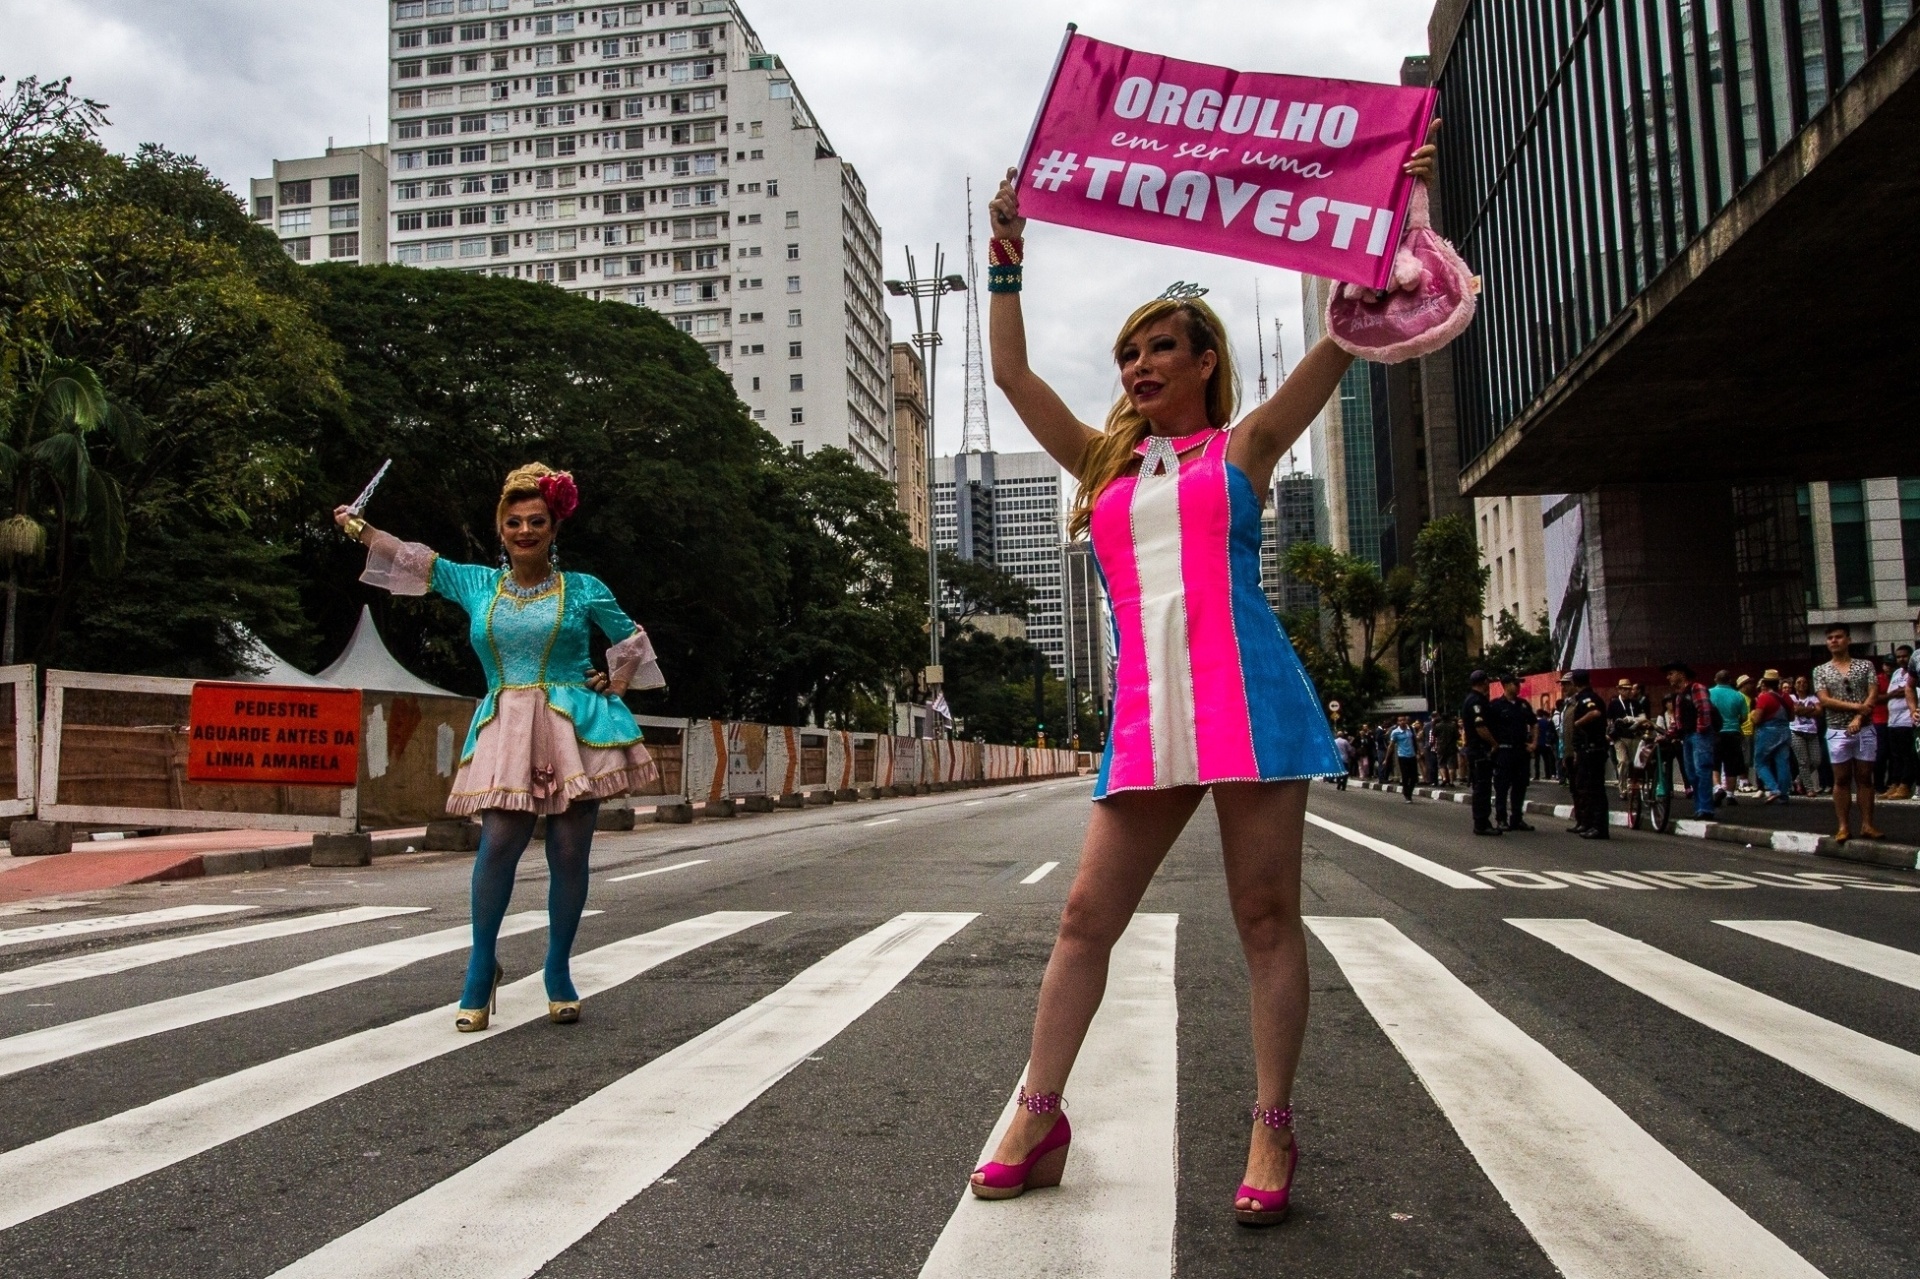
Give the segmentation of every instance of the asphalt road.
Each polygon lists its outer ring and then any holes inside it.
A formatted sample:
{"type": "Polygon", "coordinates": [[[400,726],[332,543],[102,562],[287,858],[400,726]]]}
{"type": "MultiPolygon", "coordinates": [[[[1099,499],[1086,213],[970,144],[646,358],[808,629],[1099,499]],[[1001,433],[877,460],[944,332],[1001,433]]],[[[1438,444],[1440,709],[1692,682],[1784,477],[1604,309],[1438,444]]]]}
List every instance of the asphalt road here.
{"type": "Polygon", "coordinates": [[[1589,844],[1559,830],[1474,840],[1464,807],[1316,786],[1305,872],[1315,1004],[1296,1102],[1302,1155],[1292,1219],[1270,1232],[1236,1228],[1230,1214],[1253,1101],[1244,973],[1224,897],[1210,809],[1204,807],[1169,859],[1116,958],[1110,995],[1067,1096],[1077,1138],[1062,1188],[990,1206],[963,1201],[964,1182],[1020,1080],[1032,1003],[1086,818],[1088,782],[1072,781],[603,835],[575,968],[589,992],[581,1025],[548,1026],[538,985],[544,870],[530,853],[515,904],[527,929],[503,942],[505,1028],[460,1037],[450,1024],[461,971],[467,858],[420,855],[357,871],[300,870],[127,889],[0,914],[0,1275],[27,1276],[510,1275],[590,1276],[1237,1275],[1398,1276],[1920,1276],[1920,884],[1913,875],[1695,841],[1626,834],[1589,844]]]}

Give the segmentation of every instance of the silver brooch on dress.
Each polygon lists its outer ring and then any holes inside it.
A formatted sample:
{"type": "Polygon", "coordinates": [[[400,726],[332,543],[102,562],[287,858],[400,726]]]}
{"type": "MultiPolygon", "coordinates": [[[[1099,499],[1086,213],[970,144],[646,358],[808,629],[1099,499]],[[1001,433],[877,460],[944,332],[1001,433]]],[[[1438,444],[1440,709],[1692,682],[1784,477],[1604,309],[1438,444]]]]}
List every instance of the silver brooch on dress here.
{"type": "Polygon", "coordinates": [[[1185,301],[1196,300],[1207,295],[1211,290],[1197,284],[1183,281],[1176,281],[1161,294],[1158,300],[1168,300],[1185,301]]]}

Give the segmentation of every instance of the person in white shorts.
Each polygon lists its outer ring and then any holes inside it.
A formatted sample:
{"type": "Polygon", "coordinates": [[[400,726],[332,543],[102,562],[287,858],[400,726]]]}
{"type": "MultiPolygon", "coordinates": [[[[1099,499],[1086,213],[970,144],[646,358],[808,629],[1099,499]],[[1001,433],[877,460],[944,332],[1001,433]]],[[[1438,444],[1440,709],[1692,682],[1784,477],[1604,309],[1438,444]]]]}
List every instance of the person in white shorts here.
{"type": "Polygon", "coordinates": [[[1873,662],[1851,656],[1849,628],[1837,623],[1828,628],[1826,638],[1831,659],[1813,670],[1813,687],[1826,716],[1826,741],[1834,775],[1833,793],[1837,822],[1836,843],[1845,843],[1850,837],[1850,805],[1856,791],[1861,812],[1859,835],[1872,839],[1886,838],[1873,824],[1873,771],[1877,742],[1870,719],[1879,694],[1873,662]]]}

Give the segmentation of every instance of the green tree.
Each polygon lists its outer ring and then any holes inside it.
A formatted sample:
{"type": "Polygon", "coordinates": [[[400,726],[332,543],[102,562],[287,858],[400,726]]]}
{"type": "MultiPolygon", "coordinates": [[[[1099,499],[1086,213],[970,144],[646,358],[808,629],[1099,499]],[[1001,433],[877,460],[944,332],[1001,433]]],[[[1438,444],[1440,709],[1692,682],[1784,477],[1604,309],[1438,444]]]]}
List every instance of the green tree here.
{"type": "Polygon", "coordinates": [[[1496,618],[1493,642],[1485,647],[1480,663],[1490,671],[1511,673],[1523,676],[1553,670],[1556,664],[1556,655],[1549,618],[1543,610],[1538,616],[1534,628],[1529,629],[1511,611],[1503,609],[1496,618]]]}
{"type": "Polygon", "coordinates": [[[803,457],[785,455],[779,476],[785,499],[779,506],[786,559],[786,588],[765,649],[765,690],[759,712],[774,722],[835,724],[871,730],[888,728],[883,701],[917,659],[923,639],[920,551],[915,547],[889,481],[863,469],[843,450],[823,449],[803,457]]]}
{"type": "Polygon", "coordinates": [[[943,596],[941,614],[949,631],[956,634],[970,625],[975,617],[993,615],[1025,616],[1031,603],[1032,589],[1010,573],[984,561],[964,559],[948,549],[939,552],[940,578],[943,596]]]}

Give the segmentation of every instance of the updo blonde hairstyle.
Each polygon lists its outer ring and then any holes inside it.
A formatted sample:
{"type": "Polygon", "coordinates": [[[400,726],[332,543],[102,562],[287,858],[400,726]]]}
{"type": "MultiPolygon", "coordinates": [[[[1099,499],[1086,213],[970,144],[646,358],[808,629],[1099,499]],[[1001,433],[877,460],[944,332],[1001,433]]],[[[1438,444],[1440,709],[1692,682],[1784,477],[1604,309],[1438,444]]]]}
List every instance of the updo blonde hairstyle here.
{"type": "MultiPolygon", "coordinates": [[[[1196,300],[1158,299],[1140,306],[1128,317],[1113,345],[1113,358],[1118,365],[1126,347],[1139,331],[1173,315],[1182,319],[1194,357],[1212,350],[1218,360],[1206,390],[1207,417],[1212,426],[1225,427],[1232,421],[1239,403],[1239,381],[1222,321],[1206,303],[1196,300]]],[[[1103,488],[1123,473],[1133,459],[1136,447],[1148,435],[1151,425],[1123,392],[1110,410],[1103,429],[1087,445],[1080,460],[1079,485],[1069,520],[1069,532],[1076,537],[1089,531],[1093,503],[1103,488]]]]}
{"type": "MultiPolygon", "coordinates": [[[[543,463],[532,462],[516,468],[506,477],[496,510],[496,527],[503,526],[509,507],[517,503],[537,499],[545,502],[546,498],[540,486],[541,478],[559,473],[543,463]]],[[[549,513],[558,524],[558,518],[549,505],[549,513]]]]}

